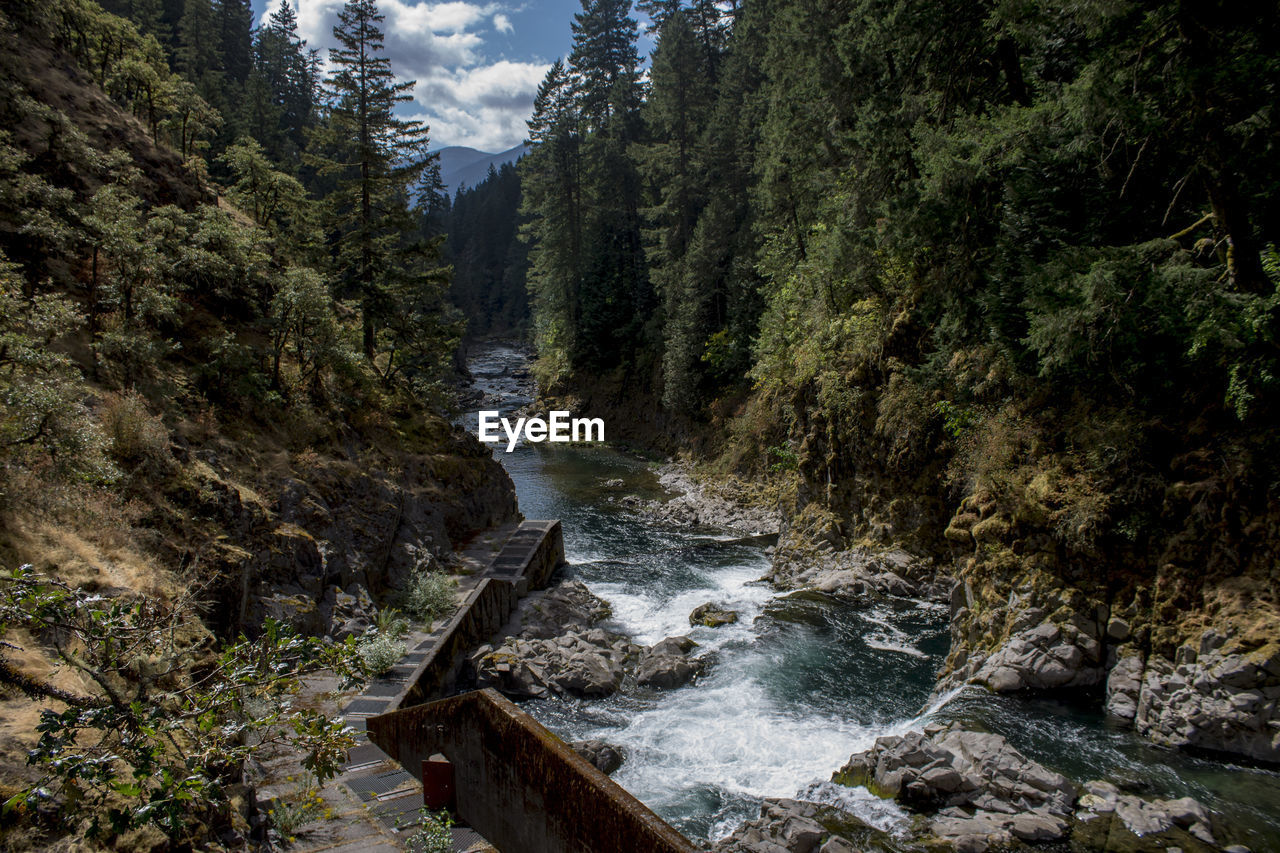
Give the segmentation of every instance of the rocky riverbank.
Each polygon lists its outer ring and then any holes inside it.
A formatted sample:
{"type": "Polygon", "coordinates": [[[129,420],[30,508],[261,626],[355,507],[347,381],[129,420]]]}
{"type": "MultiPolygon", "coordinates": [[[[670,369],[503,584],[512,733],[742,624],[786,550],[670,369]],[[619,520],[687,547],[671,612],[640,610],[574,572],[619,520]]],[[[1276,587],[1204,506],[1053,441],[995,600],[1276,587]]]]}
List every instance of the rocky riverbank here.
{"type": "Polygon", "coordinates": [[[1132,851],[1180,850],[1184,853],[1243,852],[1248,848],[1230,843],[1231,828],[1195,799],[1150,800],[1124,791],[1105,781],[1088,781],[1081,786],[1023,756],[1001,736],[936,724],[901,736],[880,737],[871,749],[855,754],[832,778],[837,785],[862,786],[881,797],[893,799],[911,811],[913,818],[891,834],[874,828],[835,806],[794,800],[766,800],[759,819],[747,822],[715,845],[713,853],[845,853],[849,851],[931,851],[943,849],[967,853],[1069,844],[1071,850],[1132,851]]]}
{"type": "Polygon", "coordinates": [[[775,534],[782,528],[782,516],[775,499],[757,487],[736,479],[713,481],[699,478],[689,466],[671,462],[659,472],[659,484],[673,496],[664,500],[642,501],[633,498],[628,502],[660,523],[714,527],[747,535],[775,534]]]}
{"type": "MultiPolygon", "coordinates": [[[[935,689],[935,699],[963,684],[977,684],[998,693],[1091,690],[1114,722],[1133,725],[1139,734],[1163,746],[1200,749],[1280,765],[1280,622],[1266,600],[1253,600],[1242,589],[1220,588],[1201,610],[1183,614],[1167,608],[1156,613],[1150,591],[1125,585],[1119,594],[1106,590],[1106,579],[1081,566],[1066,578],[1046,554],[987,547],[982,556],[920,555],[892,546],[851,543],[837,517],[811,508],[791,518],[759,505],[763,489],[710,487],[688,466],[674,465],[665,468],[659,482],[679,494],[669,501],[646,503],[645,510],[665,522],[711,524],[747,531],[780,530],[767,581],[777,590],[810,591],[848,602],[865,602],[888,596],[951,603],[951,650],[935,689]]],[[[994,545],[1011,529],[999,516],[970,508],[957,514],[944,536],[950,541],[994,545]]]]}
{"type": "Polygon", "coordinates": [[[201,559],[210,576],[218,579],[220,608],[210,613],[210,621],[230,631],[251,630],[270,616],[310,634],[340,638],[366,629],[377,606],[397,597],[415,573],[450,565],[454,546],[477,531],[498,525],[517,516],[511,479],[478,442],[459,430],[440,431],[438,452],[429,455],[399,452],[392,458],[362,458],[301,454],[284,464],[257,458],[245,446],[208,447],[193,451],[185,466],[186,484],[173,498],[203,522],[187,530],[192,540],[208,532],[201,559]]]}

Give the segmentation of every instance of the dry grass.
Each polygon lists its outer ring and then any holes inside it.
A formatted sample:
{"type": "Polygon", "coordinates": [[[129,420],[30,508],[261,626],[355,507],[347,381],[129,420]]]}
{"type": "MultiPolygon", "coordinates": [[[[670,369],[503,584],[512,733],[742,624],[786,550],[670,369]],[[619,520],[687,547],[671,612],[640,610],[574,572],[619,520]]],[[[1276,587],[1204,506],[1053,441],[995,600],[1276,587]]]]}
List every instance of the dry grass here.
{"type": "Polygon", "coordinates": [[[90,589],[121,589],[167,599],[176,595],[179,589],[171,573],[137,547],[127,530],[79,528],[38,518],[18,516],[6,519],[11,545],[20,563],[30,563],[38,571],[60,579],[70,585],[90,589]]]}

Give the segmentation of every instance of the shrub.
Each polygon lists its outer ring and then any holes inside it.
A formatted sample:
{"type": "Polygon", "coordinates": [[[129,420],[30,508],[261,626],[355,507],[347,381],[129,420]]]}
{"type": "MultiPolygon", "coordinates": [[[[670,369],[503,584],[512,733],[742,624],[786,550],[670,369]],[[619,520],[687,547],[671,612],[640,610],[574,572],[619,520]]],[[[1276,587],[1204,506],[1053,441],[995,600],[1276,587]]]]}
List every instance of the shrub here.
{"type": "Polygon", "coordinates": [[[169,433],[160,419],[149,412],[144,398],[136,392],[130,391],[120,395],[111,395],[104,400],[101,412],[101,422],[111,442],[111,453],[119,460],[137,462],[147,460],[161,460],[167,458],[169,446],[169,433]]]}
{"type": "Polygon", "coordinates": [[[270,619],[256,639],[241,638],[201,661],[200,677],[188,677],[195,649],[184,629],[191,621],[195,601],[186,598],[173,605],[145,596],[113,598],[77,589],[22,568],[0,576],[0,683],[47,704],[41,711],[40,739],[27,756],[42,778],[4,803],[4,812],[29,814],[56,801],[67,817],[86,817],[88,838],[108,841],[136,828],[155,827],[173,841],[181,841],[200,823],[216,823],[229,807],[229,785],[238,780],[240,766],[265,743],[288,745],[302,752],[302,766],[319,785],[336,774],[354,740],[343,721],[293,703],[302,675],[327,669],[350,679],[355,663],[351,644],[327,645],[316,639],[299,636],[270,619]],[[17,648],[17,638],[47,636],[60,663],[78,672],[92,689],[83,693],[68,691],[22,672],[4,653],[17,648]]]}
{"type": "Polygon", "coordinates": [[[359,642],[357,649],[364,669],[368,675],[376,677],[386,673],[403,657],[407,650],[405,644],[389,634],[382,634],[374,630],[365,634],[359,642]]]}
{"type": "Polygon", "coordinates": [[[420,822],[418,830],[406,839],[408,849],[413,853],[449,853],[453,850],[452,831],[453,819],[445,810],[435,813],[424,807],[419,810],[420,822]]]}
{"type": "Polygon", "coordinates": [[[412,616],[425,622],[431,622],[436,618],[453,610],[455,602],[456,579],[438,570],[419,570],[414,575],[406,591],[405,598],[405,610],[412,616]]]}

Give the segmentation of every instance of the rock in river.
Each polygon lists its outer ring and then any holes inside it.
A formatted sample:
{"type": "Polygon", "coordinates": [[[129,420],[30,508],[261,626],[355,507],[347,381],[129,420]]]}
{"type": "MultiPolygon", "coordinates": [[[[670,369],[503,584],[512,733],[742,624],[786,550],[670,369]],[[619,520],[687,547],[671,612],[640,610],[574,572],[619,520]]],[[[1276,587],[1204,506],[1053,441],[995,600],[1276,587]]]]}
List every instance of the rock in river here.
{"type": "Polygon", "coordinates": [[[738,622],[739,616],[738,612],[719,607],[712,603],[708,602],[696,608],[690,613],[689,620],[691,626],[702,626],[714,628],[738,622]]]}

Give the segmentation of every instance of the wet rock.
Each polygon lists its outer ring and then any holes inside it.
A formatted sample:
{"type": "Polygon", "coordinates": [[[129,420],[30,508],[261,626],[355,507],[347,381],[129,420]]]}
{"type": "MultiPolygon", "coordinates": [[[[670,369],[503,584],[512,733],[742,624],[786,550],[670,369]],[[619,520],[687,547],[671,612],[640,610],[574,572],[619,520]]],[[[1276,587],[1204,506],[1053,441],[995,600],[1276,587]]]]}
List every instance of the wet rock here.
{"type": "Polygon", "coordinates": [[[1118,720],[1131,721],[1135,718],[1142,685],[1142,677],[1145,666],[1145,659],[1138,650],[1127,647],[1119,655],[1119,660],[1109,673],[1106,685],[1106,696],[1105,705],[1108,715],[1118,720]]]}
{"type": "Polygon", "coordinates": [[[954,728],[931,727],[924,732],[910,732],[902,736],[879,737],[871,749],[854,755],[833,778],[839,783],[852,786],[862,785],[879,796],[896,799],[913,808],[925,810],[961,806],[1009,815],[1035,810],[1058,816],[1070,814],[1076,788],[1068,779],[1022,756],[1002,736],[954,728]]]}
{"type": "Polygon", "coordinates": [[[609,775],[616,771],[624,762],[625,756],[621,749],[598,739],[578,741],[570,743],[571,748],[603,773],[609,775]]]}
{"type": "Polygon", "coordinates": [[[479,687],[493,687],[506,695],[521,698],[561,695],[601,698],[611,695],[620,687],[628,666],[642,650],[621,636],[597,629],[579,633],[568,633],[552,639],[540,638],[508,637],[498,648],[482,647],[470,660],[479,687]]]}
{"type": "Polygon", "coordinates": [[[592,593],[582,582],[575,580],[563,580],[544,591],[528,596],[520,602],[515,615],[513,632],[525,637],[547,639],[590,629],[612,613],[607,602],[592,593]]]}
{"type": "Polygon", "coordinates": [[[1059,625],[1052,622],[1044,622],[1013,635],[988,658],[972,680],[1000,693],[1029,689],[1043,690],[1096,685],[1104,678],[1101,655],[1102,647],[1095,635],[1072,624],[1059,625]]]}
{"type": "Polygon", "coordinates": [[[721,608],[712,603],[708,602],[696,608],[690,613],[689,620],[691,626],[702,626],[714,628],[738,622],[739,616],[738,612],[721,608]]]}
{"type": "Polygon", "coordinates": [[[687,685],[703,671],[707,664],[707,660],[690,658],[689,653],[697,645],[687,637],[672,637],[663,640],[644,652],[640,659],[636,674],[636,682],[642,686],[660,689],[673,689],[687,685]]]}
{"type": "Polygon", "coordinates": [[[952,597],[951,650],[942,677],[935,686],[934,697],[967,683],[979,683],[998,694],[1026,690],[1062,690],[1099,685],[1106,679],[1108,656],[1105,635],[1109,608],[1077,589],[1063,586],[1060,580],[1036,569],[1020,579],[1013,590],[1000,598],[989,586],[977,591],[968,583],[954,588],[952,597]]]}
{"type": "Polygon", "coordinates": [[[1173,747],[1195,747],[1246,756],[1259,761],[1280,762],[1280,642],[1248,650],[1228,642],[1228,638],[1211,629],[1204,632],[1198,645],[1185,644],[1177,650],[1174,661],[1155,654],[1147,659],[1133,717],[1137,731],[1156,742],[1173,747]]]}
{"type": "Polygon", "coordinates": [[[1103,781],[1092,781],[1085,784],[1085,792],[1079,800],[1073,841],[1088,849],[1112,851],[1135,851],[1181,849],[1186,853],[1205,853],[1219,849],[1212,828],[1213,817],[1206,807],[1189,797],[1174,800],[1146,799],[1123,793],[1113,784],[1103,781]]]}
{"type": "Polygon", "coordinates": [[[788,799],[766,799],[762,804],[760,817],[743,823],[732,833],[715,844],[711,853],[855,853],[887,853],[904,849],[888,835],[869,826],[856,817],[832,806],[788,799]]]}

